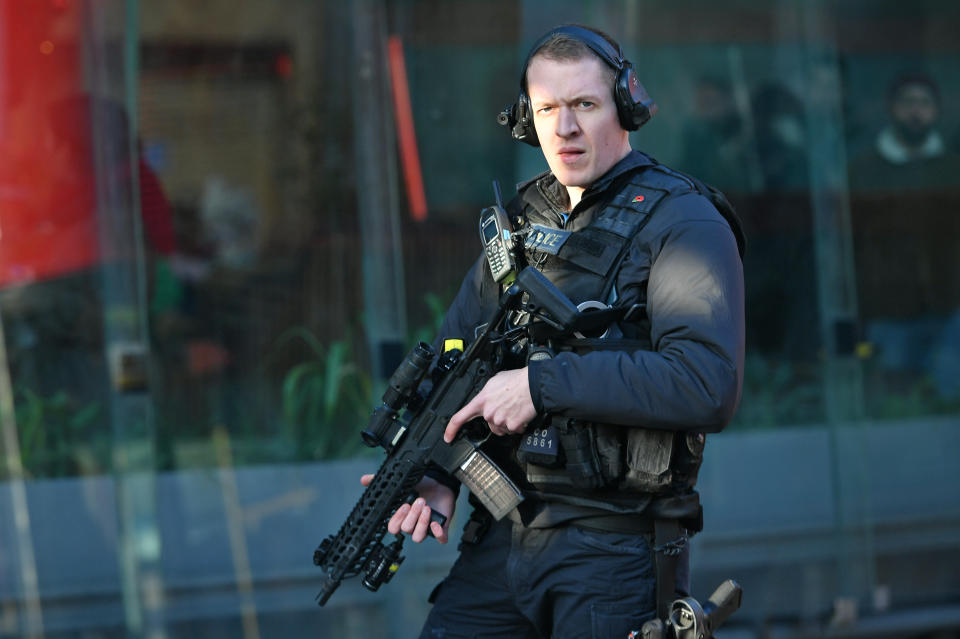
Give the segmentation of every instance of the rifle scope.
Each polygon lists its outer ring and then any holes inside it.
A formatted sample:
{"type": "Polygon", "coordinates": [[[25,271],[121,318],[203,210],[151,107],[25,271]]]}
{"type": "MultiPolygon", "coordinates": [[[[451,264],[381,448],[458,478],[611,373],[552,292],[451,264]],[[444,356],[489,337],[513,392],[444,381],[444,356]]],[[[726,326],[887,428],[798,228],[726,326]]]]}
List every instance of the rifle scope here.
{"type": "Polygon", "coordinates": [[[397,412],[412,396],[435,356],[433,348],[425,342],[419,342],[404,359],[389,379],[387,388],[382,397],[382,404],[374,410],[366,428],[361,434],[364,441],[370,448],[381,445],[384,437],[395,420],[397,412]]]}

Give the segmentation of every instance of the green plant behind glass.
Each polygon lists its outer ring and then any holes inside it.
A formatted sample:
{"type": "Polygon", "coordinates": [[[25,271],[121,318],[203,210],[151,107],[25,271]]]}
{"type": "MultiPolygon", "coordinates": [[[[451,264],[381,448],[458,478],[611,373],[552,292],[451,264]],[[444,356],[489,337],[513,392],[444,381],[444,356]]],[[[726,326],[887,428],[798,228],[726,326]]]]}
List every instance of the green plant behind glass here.
{"type": "Polygon", "coordinates": [[[278,342],[300,341],[307,349],[308,359],[293,366],[284,374],[281,390],[281,400],[283,420],[283,435],[294,444],[297,458],[301,460],[340,458],[358,454],[365,448],[358,434],[371,409],[372,395],[370,375],[353,361],[353,349],[349,339],[343,339],[324,346],[315,335],[301,327],[296,327],[282,334],[278,342]]]}
{"type": "Polygon", "coordinates": [[[430,292],[423,294],[423,301],[429,312],[429,318],[426,323],[414,329],[408,339],[408,346],[411,348],[416,344],[422,341],[428,343],[433,343],[437,337],[450,300],[445,301],[440,295],[430,292]]]}
{"type": "Polygon", "coordinates": [[[60,391],[48,396],[41,395],[28,388],[17,386],[14,390],[16,420],[20,445],[21,462],[27,476],[35,478],[53,478],[109,472],[111,455],[111,433],[102,420],[102,408],[99,402],[76,403],[66,392],[60,391]]]}
{"type": "MultiPolygon", "coordinates": [[[[296,327],[284,332],[277,340],[278,349],[292,342],[305,344],[308,357],[285,372],[282,379],[281,398],[283,421],[282,436],[293,444],[297,460],[342,458],[372,451],[363,444],[359,434],[365,425],[382,389],[376,389],[369,371],[355,361],[354,354],[358,349],[353,335],[325,344],[306,328],[296,327]]],[[[426,293],[422,298],[430,313],[426,323],[412,331],[408,339],[408,348],[420,341],[433,342],[437,335],[448,304],[436,293],[426,293]]]]}

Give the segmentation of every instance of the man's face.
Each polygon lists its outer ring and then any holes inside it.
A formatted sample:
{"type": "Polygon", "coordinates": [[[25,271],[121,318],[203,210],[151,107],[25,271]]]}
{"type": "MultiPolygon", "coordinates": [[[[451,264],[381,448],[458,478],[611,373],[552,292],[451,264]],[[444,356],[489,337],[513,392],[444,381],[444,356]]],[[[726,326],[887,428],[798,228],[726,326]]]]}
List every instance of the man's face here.
{"type": "Polygon", "coordinates": [[[630,151],[628,132],[621,127],[614,102],[609,69],[600,59],[590,56],[577,60],[553,60],[537,55],[529,64],[527,72],[527,89],[534,115],[534,124],[544,155],[551,170],[560,183],[569,188],[586,188],[606,172],[630,151]]]}
{"type": "Polygon", "coordinates": [[[905,84],[897,93],[891,106],[894,123],[900,135],[908,144],[915,145],[922,144],[938,119],[939,112],[936,99],[929,87],[919,84],[905,84]]]}

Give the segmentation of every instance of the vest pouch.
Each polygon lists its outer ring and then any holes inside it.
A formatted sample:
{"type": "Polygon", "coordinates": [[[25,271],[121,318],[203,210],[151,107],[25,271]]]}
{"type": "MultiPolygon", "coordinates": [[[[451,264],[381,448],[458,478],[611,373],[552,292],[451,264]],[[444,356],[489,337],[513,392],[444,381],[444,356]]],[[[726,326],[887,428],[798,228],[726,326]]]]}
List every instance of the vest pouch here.
{"type": "Polygon", "coordinates": [[[562,486],[578,490],[593,490],[615,483],[622,471],[622,446],[616,437],[616,426],[600,425],[574,420],[554,420],[552,427],[557,434],[560,446],[559,454],[555,459],[547,458],[518,449],[516,458],[525,464],[527,480],[541,488],[562,486]]]}
{"type": "Polygon", "coordinates": [[[516,452],[517,460],[523,464],[533,464],[542,468],[556,469],[564,466],[565,458],[557,428],[551,424],[549,416],[543,422],[527,429],[522,436],[520,444],[516,452]]]}
{"type": "Polygon", "coordinates": [[[624,476],[624,449],[623,436],[625,427],[611,424],[594,424],[595,439],[600,466],[600,471],[605,485],[614,485],[624,476]]]}
{"type": "Polygon", "coordinates": [[[703,433],[690,432],[683,435],[683,444],[674,463],[674,479],[676,483],[692,488],[696,485],[699,470],[702,463],[706,437],[703,433]]]}
{"type": "Polygon", "coordinates": [[[602,487],[605,483],[602,473],[602,464],[597,444],[596,430],[594,424],[570,420],[558,426],[561,446],[565,457],[565,470],[573,486],[582,489],[594,489],[602,487]]]}
{"type": "Polygon", "coordinates": [[[634,427],[628,429],[626,458],[627,468],[623,481],[623,487],[636,491],[651,493],[660,493],[665,491],[671,486],[673,479],[671,466],[677,434],[672,431],[634,427]]]}

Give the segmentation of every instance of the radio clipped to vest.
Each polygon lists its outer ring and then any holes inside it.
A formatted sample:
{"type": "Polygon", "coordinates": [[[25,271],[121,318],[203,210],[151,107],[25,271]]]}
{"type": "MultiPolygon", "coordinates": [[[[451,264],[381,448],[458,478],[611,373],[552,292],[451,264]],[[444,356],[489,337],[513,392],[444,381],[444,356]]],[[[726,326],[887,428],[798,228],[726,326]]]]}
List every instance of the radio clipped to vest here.
{"type": "Polygon", "coordinates": [[[511,285],[518,271],[517,257],[513,247],[512,227],[508,216],[503,206],[500,187],[498,182],[494,179],[493,184],[495,202],[493,206],[483,209],[480,216],[479,227],[480,236],[484,247],[484,252],[494,280],[498,283],[506,285],[511,285]]]}

